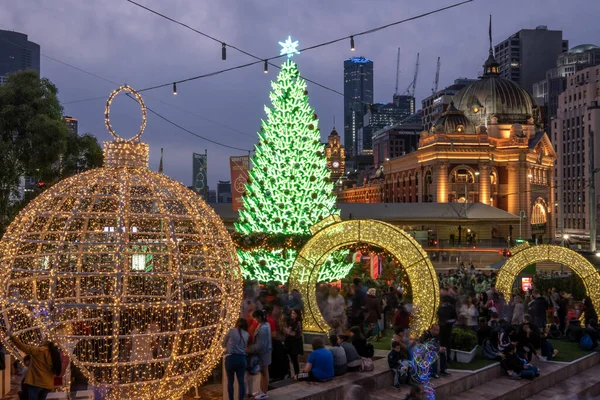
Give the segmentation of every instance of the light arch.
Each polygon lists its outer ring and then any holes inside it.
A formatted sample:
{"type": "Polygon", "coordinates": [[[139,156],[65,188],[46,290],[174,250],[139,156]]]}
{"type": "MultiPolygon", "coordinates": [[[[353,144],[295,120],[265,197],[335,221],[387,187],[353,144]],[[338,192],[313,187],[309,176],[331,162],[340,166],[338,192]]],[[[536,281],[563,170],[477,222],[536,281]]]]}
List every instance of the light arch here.
{"type": "Polygon", "coordinates": [[[343,221],[335,214],[311,228],[313,235],[300,251],[290,273],[289,290],[297,289],[304,299],[305,307],[303,326],[307,332],[328,332],[329,326],[320,312],[316,298],[316,287],[321,267],[331,253],[342,247],[357,243],[366,243],[386,249],[398,260],[406,272],[411,283],[413,298],[413,308],[412,333],[414,337],[427,329],[437,320],[436,313],[440,300],[439,284],[435,270],[425,251],[408,233],[399,228],[384,222],[373,220],[353,220],[343,221]]]}
{"type": "Polygon", "coordinates": [[[496,287],[498,291],[504,293],[506,299],[510,297],[514,281],[519,274],[526,266],[543,261],[551,261],[563,264],[567,266],[582,279],[588,296],[590,297],[595,307],[600,307],[600,274],[592,264],[581,255],[571,249],[561,246],[544,244],[542,245],[530,246],[527,242],[511,249],[512,256],[501,268],[497,276],[496,287]]]}

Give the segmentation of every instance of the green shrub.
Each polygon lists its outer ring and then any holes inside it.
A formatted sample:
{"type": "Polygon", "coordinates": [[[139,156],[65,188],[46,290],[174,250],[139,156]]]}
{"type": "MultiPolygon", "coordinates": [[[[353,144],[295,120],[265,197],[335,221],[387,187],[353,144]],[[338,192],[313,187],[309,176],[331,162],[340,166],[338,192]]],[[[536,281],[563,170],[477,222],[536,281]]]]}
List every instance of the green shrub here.
{"type": "Polygon", "coordinates": [[[469,352],[477,345],[477,336],[473,331],[469,330],[461,329],[457,328],[453,329],[452,336],[452,344],[451,349],[469,352]]]}

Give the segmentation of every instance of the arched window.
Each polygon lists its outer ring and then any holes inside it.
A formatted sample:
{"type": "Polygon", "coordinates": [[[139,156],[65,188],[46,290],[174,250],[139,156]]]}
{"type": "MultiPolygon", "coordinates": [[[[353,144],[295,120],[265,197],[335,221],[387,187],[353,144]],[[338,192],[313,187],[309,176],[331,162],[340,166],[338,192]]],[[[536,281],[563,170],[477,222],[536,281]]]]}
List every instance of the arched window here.
{"type": "Polygon", "coordinates": [[[547,221],[546,215],[546,211],[543,204],[539,203],[535,203],[533,207],[531,220],[531,224],[536,225],[545,224],[547,221]]]}

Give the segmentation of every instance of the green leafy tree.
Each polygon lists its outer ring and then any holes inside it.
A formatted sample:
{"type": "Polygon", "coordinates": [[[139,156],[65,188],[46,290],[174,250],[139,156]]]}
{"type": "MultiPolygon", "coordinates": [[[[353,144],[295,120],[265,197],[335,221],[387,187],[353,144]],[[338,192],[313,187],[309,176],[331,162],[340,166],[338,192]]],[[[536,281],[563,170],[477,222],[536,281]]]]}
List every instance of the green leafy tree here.
{"type": "MultiPolygon", "coordinates": [[[[309,104],[305,81],[301,79],[296,63],[288,59],[282,66],[276,81],[272,82],[270,97],[272,108],[265,106],[266,120],[262,120],[262,128],[258,135],[259,142],[256,146],[242,207],[239,212],[239,221],[235,225],[237,231],[247,235],[258,232],[273,234],[310,234],[309,228],[330,215],[339,213],[324,153],[324,146],[321,142],[317,116],[309,104]]],[[[265,282],[272,281],[286,282],[297,253],[295,249],[273,249],[262,248],[250,251],[238,250],[244,277],[265,282]]],[[[344,253],[337,252],[327,260],[320,276],[321,281],[337,280],[346,275],[352,264],[345,261],[344,253]]]]}
{"type": "Polygon", "coordinates": [[[41,79],[36,71],[24,71],[9,75],[7,82],[0,86],[0,236],[14,217],[28,202],[40,192],[62,178],[102,164],[102,151],[96,139],[90,135],[79,136],[69,131],[63,117],[63,110],[57,98],[57,88],[46,78],[41,79]],[[30,177],[41,183],[31,192],[27,192],[22,199],[17,196],[19,179],[24,176],[30,177]]]}

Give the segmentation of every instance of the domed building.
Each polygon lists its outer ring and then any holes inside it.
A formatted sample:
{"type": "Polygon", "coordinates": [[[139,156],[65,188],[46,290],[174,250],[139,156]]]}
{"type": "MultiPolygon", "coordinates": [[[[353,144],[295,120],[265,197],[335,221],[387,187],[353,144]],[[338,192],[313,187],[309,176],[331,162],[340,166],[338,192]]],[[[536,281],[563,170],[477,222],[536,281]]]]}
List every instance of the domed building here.
{"type": "Polygon", "coordinates": [[[478,125],[487,125],[492,123],[492,119],[498,124],[511,124],[516,123],[527,124],[531,121],[534,114],[534,101],[529,92],[514,82],[500,77],[499,70],[499,64],[495,59],[490,48],[490,54],[484,65],[484,73],[479,80],[461,89],[454,97],[454,102],[457,108],[463,112],[478,125]]]}
{"type": "MultiPolygon", "coordinates": [[[[554,202],[553,192],[555,152],[548,136],[536,127],[535,118],[537,111],[533,97],[518,84],[500,77],[499,64],[496,60],[490,43],[489,55],[483,66],[485,71],[478,80],[466,86],[455,95],[452,104],[433,124],[431,129],[422,132],[417,151],[389,160],[383,164],[384,177],[376,188],[372,181],[346,189],[339,194],[340,202],[365,202],[404,203],[425,202],[448,203],[483,203],[506,211],[521,220],[520,235],[525,239],[540,239],[546,242],[555,238],[551,215],[554,202]]],[[[475,232],[478,239],[518,239],[520,226],[495,226],[486,232],[475,232]]],[[[443,233],[437,236],[443,238],[443,233]]]]}

